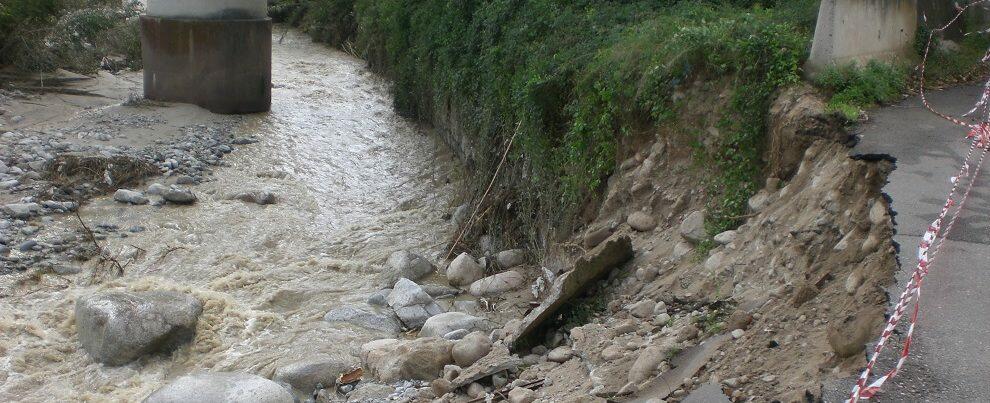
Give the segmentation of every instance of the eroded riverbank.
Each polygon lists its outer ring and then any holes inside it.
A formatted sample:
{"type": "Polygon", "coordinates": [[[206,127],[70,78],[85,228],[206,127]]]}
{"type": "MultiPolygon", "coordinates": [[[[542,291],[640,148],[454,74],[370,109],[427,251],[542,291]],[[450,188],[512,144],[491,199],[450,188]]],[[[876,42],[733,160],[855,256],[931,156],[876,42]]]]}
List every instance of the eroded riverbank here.
{"type": "MultiPolygon", "coordinates": [[[[249,372],[269,377],[278,366],[306,357],[349,354],[361,343],[378,337],[371,332],[324,322],[321,316],[342,302],[364,302],[370,292],[377,290],[380,267],[389,254],[400,249],[413,249],[433,259],[450,236],[449,214],[463,177],[457,161],[437,139],[393,113],[386,83],[365,70],[363,61],[313,43],[293,30],[274,46],[273,110],[270,114],[243,118],[232,127],[234,138],[255,137],[258,143],[237,146],[213,175],[190,187],[200,198],[194,206],[125,205],[103,196],[80,208],[82,219],[93,229],[103,224],[106,247],[119,253],[126,267],[124,276],[92,285],[85,266],[80,274],[37,274],[31,271],[0,277],[0,332],[4,336],[0,346],[0,401],[95,400],[137,401],[175,377],[199,370],[249,372]],[[80,296],[111,289],[130,290],[174,290],[192,294],[205,304],[194,341],[169,356],[148,357],[118,368],[95,363],[79,347],[73,324],[73,305],[80,296]],[[279,201],[266,207],[227,198],[231,194],[262,190],[274,193],[279,201]]],[[[54,215],[33,236],[41,241],[78,227],[72,215],[54,215]]],[[[142,105],[139,110],[167,120],[185,106],[142,105]]],[[[63,120],[26,128],[40,135],[65,128],[63,120]]],[[[86,113],[129,113],[133,107],[114,105],[86,113]]],[[[209,125],[211,117],[198,117],[191,123],[209,125]]],[[[177,176],[149,181],[175,182],[177,176]]],[[[182,136],[166,128],[161,134],[182,136]]]]}

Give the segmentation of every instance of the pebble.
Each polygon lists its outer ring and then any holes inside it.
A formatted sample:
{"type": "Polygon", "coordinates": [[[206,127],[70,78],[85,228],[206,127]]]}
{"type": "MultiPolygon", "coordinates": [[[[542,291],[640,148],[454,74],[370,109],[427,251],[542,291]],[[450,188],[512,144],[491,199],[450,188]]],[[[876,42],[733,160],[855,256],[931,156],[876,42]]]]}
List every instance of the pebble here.
{"type": "Polygon", "coordinates": [[[131,204],[134,205],[141,205],[148,204],[149,199],[140,192],[132,190],[126,189],[119,189],[113,194],[113,199],[118,202],[131,204]]]}
{"type": "Polygon", "coordinates": [[[164,200],[171,203],[180,204],[191,204],[197,202],[197,196],[190,190],[181,187],[173,186],[163,194],[164,200]]]}
{"type": "Polygon", "coordinates": [[[552,362],[563,363],[569,360],[573,355],[573,350],[569,347],[565,346],[561,346],[554,349],[549,352],[547,356],[547,359],[552,362]]]}
{"type": "Polygon", "coordinates": [[[18,250],[22,252],[27,252],[33,249],[37,246],[38,246],[38,242],[34,240],[27,240],[22,243],[18,246],[18,250]]]}
{"type": "Polygon", "coordinates": [[[650,215],[642,211],[636,211],[627,217],[627,222],[634,230],[642,232],[651,231],[657,226],[657,221],[650,215]]]}

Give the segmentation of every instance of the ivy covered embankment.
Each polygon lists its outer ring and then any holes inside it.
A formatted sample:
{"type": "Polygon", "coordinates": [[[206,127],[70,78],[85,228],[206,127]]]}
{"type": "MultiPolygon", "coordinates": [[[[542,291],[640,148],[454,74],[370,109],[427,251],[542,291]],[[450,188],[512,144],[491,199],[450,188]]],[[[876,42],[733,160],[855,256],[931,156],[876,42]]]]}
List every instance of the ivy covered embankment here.
{"type": "Polygon", "coordinates": [[[525,238],[536,249],[570,234],[582,224],[582,213],[597,204],[604,182],[641,139],[663,134],[662,126],[687,128],[689,140],[681,142],[694,153],[698,168],[704,172],[709,212],[707,225],[711,235],[737,225],[745,212],[747,199],[763,185],[766,114],[775,91],[800,80],[800,67],[807,54],[819,2],[810,0],[768,1],[737,0],[707,1],[494,0],[486,1],[442,0],[287,0],[273,5],[272,14],[302,27],[314,37],[365,58],[373,69],[393,80],[395,105],[403,114],[438,126],[478,176],[476,194],[481,195],[510,138],[515,141],[495,190],[481,210],[487,214],[477,233],[502,234],[507,242],[525,238]],[[689,86],[718,81],[730,98],[716,120],[720,135],[712,139],[704,129],[691,130],[687,124],[678,124],[685,103],[681,96],[689,86]]]}

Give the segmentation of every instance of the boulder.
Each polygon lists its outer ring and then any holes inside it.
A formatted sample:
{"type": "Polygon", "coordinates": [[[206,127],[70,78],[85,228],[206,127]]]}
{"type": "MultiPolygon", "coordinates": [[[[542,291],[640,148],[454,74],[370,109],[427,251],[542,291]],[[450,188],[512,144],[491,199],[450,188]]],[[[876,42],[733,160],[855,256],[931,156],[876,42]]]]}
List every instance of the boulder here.
{"type": "Polygon", "coordinates": [[[420,380],[429,382],[440,377],[445,365],[453,364],[452,348],[453,342],[433,337],[402,341],[391,340],[369,346],[370,342],[362,347],[362,354],[365,358],[364,365],[370,375],[386,383],[392,383],[401,380],[420,380]]]}
{"type": "Polygon", "coordinates": [[[648,346],[638,355],[636,360],[630,368],[628,376],[628,381],[635,384],[639,384],[653,377],[660,365],[664,360],[666,356],[666,352],[662,347],[656,346],[648,346]]]}
{"type": "Polygon", "coordinates": [[[602,227],[594,228],[587,231],[584,237],[584,246],[589,249],[594,247],[598,245],[602,242],[606,240],[612,233],[611,227],[605,226],[602,227]]]}
{"type": "Polygon", "coordinates": [[[351,305],[336,308],[330,311],[323,317],[326,322],[337,323],[342,322],[368,329],[390,334],[395,334],[402,331],[402,325],[395,315],[390,312],[386,313],[379,313],[368,307],[351,305]]]}
{"type": "Polygon", "coordinates": [[[446,272],[449,283],[453,286],[459,287],[466,286],[480,279],[484,276],[484,268],[470,255],[466,253],[462,253],[453,260],[448,267],[446,272]]]}
{"type": "Polygon", "coordinates": [[[248,192],[243,192],[235,194],[229,197],[230,199],[234,200],[261,205],[275,204],[277,201],[277,196],[273,193],[269,191],[252,191],[248,192]]]}
{"type": "Polygon", "coordinates": [[[568,346],[561,346],[552,350],[548,353],[547,358],[550,362],[562,363],[570,360],[574,353],[572,348],[568,346]]]}
{"type": "MultiPolygon", "coordinates": [[[[443,313],[443,309],[416,283],[408,279],[403,278],[398,281],[386,299],[389,305],[394,311],[399,318],[408,328],[415,329],[422,327],[429,317],[443,313]]],[[[438,337],[444,335],[441,332],[438,337]]]]}
{"type": "Polygon", "coordinates": [[[726,245],[733,242],[737,236],[737,231],[733,230],[729,230],[718,234],[713,238],[715,242],[722,245],[726,245]]]}
{"type": "Polygon", "coordinates": [[[453,331],[462,329],[470,331],[489,331],[489,326],[484,319],[460,312],[448,312],[433,316],[426,320],[419,334],[420,337],[441,337],[453,331]]]}
{"type": "Polygon", "coordinates": [[[636,211],[627,217],[627,222],[634,230],[642,232],[652,231],[657,225],[657,221],[650,215],[642,211],[636,211]]]}
{"type": "Polygon", "coordinates": [[[693,250],[692,244],[682,241],[683,242],[678,242],[675,246],[673,250],[672,256],[674,260],[679,260],[685,256],[693,250]]]}
{"type": "Polygon", "coordinates": [[[508,403],[531,403],[535,401],[537,397],[537,392],[530,389],[520,387],[516,387],[509,391],[508,396],[508,403]]]}
{"type": "Polygon", "coordinates": [[[505,271],[507,272],[498,273],[494,275],[480,279],[472,283],[469,288],[471,295],[481,297],[499,294],[517,289],[523,286],[526,281],[525,277],[520,273],[516,271],[505,271]]]}
{"type": "Polygon", "coordinates": [[[145,399],[143,403],[177,403],[200,402],[231,403],[249,402],[256,403],[291,403],[295,401],[291,393],[276,382],[254,375],[240,373],[220,372],[212,373],[197,373],[181,377],[153,393],[145,399]]]}
{"type": "Polygon", "coordinates": [[[631,315],[640,319],[647,318],[654,316],[657,303],[651,299],[646,299],[631,305],[627,308],[631,315]]]}
{"type": "Polygon", "coordinates": [[[385,265],[385,274],[387,286],[392,286],[399,278],[404,278],[417,281],[433,273],[435,268],[433,264],[425,258],[420,255],[406,251],[396,251],[390,255],[385,265]]]}
{"type": "Polygon", "coordinates": [[[692,243],[697,243],[707,238],[707,232],[705,229],[705,214],[701,211],[696,211],[689,214],[680,225],[679,231],[682,237],[692,243]]]}
{"type": "Polygon", "coordinates": [[[492,343],[488,336],[482,332],[474,332],[469,334],[460,340],[454,343],[452,350],[452,356],[456,364],[463,368],[469,367],[476,362],[490,353],[492,349],[492,343]]]}
{"type": "Polygon", "coordinates": [[[311,395],[321,384],[323,388],[331,388],[336,384],[338,377],[351,371],[361,365],[358,361],[350,357],[337,358],[327,357],[312,358],[296,362],[277,368],[273,377],[273,381],[290,385],[300,394],[311,395]]]}
{"type": "Polygon", "coordinates": [[[145,354],[170,352],[193,338],[198,318],[202,311],[202,304],[195,298],[186,294],[160,291],[133,293],[115,291],[91,295],[77,300],[75,310],[76,324],[81,345],[94,360],[109,365],[123,365],[145,354]]]}
{"type": "Polygon", "coordinates": [[[34,215],[40,214],[42,210],[41,206],[36,203],[15,203],[11,204],[7,204],[3,206],[2,211],[9,216],[16,219],[27,219],[34,215]]]}
{"type": "Polygon", "coordinates": [[[160,196],[165,194],[169,189],[168,187],[159,183],[153,183],[146,189],[146,193],[150,195],[156,195],[160,196]]]}
{"type": "Polygon", "coordinates": [[[163,199],[168,202],[178,204],[192,204],[197,201],[197,197],[191,190],[176,186],[172,186],[162,194],[163,199]]]}
{"type": "Polygon", "coordinates": [[[118,202],[136,205],[143,205],[148,203],[149,199],[140,192],[132,190],[126,189],[119,189],[113,194],[113,199],[118,202]]]}
{"type": "Polygon", "coordinates": [[[526,252],[522,249],[513,249],[499,252],[495,255],[495,259],[499,266],[503,268],[512,268],[524,264],[526,260],[526,252]]]}

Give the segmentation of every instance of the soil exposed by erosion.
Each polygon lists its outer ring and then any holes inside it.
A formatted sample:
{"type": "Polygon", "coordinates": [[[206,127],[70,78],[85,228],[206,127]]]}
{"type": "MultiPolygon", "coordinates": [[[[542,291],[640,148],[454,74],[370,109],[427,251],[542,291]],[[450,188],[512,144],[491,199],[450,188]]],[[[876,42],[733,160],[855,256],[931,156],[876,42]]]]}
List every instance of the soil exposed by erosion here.
{"type": "Polygon", "coordinates": [[[25,149],[48,163],[64,152],[97,155],[149,156],[167,174],[130,187],[141,192],[151,183],[182,184],[199,198],[191,207],[159,203],[154,195],[149,205],[128,205],[104,195],[85,202],[78,211],[82,219],[125,269],[122,277],[94,278],[90,274],[101,267],[83,252],[89,242],[75,217],[47,207],[22,218],[4,217],[0,229],[10,250],[1,263],[14,273],[0,277],[0,401],[139,401],[172,379],[196,371],[237,371],[271,377],[277,367],[311,356],[350,356],[357,344],[382,336],[373,331],[323,321],[323,314],[342,303],[364,302],[379,286],[380,267],[391,252],[407,248],[434,259],[449,232],[449,213],[462,176],[457,162],[439,141],[393,113],[386,83],[366,71],[362,61],[315,44],[292,30],[274,48],[274,100],[271,114],[242,117],[215,116],[192,106],[126,101],[129,93],[140,91],[137,75],[105,76],[82,85],[109,98],[44,95],[4,99],[3,162],[19,171],[8,175],[19,183],[0,192],[0,204],[69,200],[87,193],[45,194],[52,184],[43,177],[46,167],[21,160],[25,149]],[[116,368],[95,363],[79,346],[72,311],[77,298],[106,290],[172,290],[190,294],[204,304],[194,340],[171,354],[149,356],[116,368]],[[264,206],[230,198],[242,192],[271,192],[278,201],[264,206]],[[182,159],[205,144],[237,150],[220,161],[221,153],[182,159]],[[22,250],[17,246],[28,240],[37,244],[22,250]]]}

